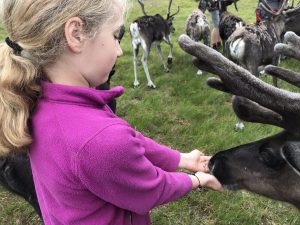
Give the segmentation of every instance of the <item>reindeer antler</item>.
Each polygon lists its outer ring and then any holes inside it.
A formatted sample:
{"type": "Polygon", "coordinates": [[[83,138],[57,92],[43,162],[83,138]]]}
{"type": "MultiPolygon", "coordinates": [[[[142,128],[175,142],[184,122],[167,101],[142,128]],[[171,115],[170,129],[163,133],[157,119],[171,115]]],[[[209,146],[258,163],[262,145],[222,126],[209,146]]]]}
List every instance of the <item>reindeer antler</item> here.
{"type": "Polygon", "coordinates": [[[181,35],[179,39],[180,47],[188,53],[195,56],[194,63],[198,68],[218,75],[220,79],[213,78],[208,80],[208,85],[219,90],[231,93],[235,95],[244,97],[245,98],[238,97],[233,100],[234,109],[239,117],[246,121],[263,123],[275,125],[290,130],[300,130],[300,121],[299,117],[300,113],[300,94],[291,92],[274,87],[253,76],[250,72],[230,61],[221,54],[213,49],[202,44],[194,42],[187,35],[181,35]]]}
{"type": "Polygon", "coordinates": [[[139,5],[140,4],[142,11],[145,16],[147,16],[147,15],[144,8],[144,4],[143,0],[138,0],[139,5]]]}
{"type": "MultiPolygon", "coordinates": [[[[295,58],[299,60],[300,60],[300,52],[299,54],[300,46],[300,37],[299,37],[293,32],[287,32],[284,37],[284,38],[287,43],[288,44],[284,44],[280,43],[276,44],[274,49],[276,53],[295,58]]],[[[277,77],[298,87],[300,87],[300,73],[281,68],[277,66],[269,65],[265,67],[265,71],[269,74],[277,77]]]]}
{"type": "Polygon", "coordinates": [[[282,14],[283,11],[287,3],[287,0],[284,0],[281,5],[280,9],[276,12],[272,11],[270,7],[264,2],[266,1],[263,1],[259,4],[261,8],[262,8],[268,13],[272,15],[277,16],[281,14],[282,14]]]}
{"type": "Polygon", "coordinates": [[[285,55],[289,57],[292,57],[296,59],[300,60],[300,51],[299,53],[300,45],[300,37],[298,37],[294,32],[288,31],[284,36],[284,38],[287,43],[288,44],[281,44],[283,43],[276,44],[275,48],[274,49],[276,53],[285,55]]]}
{"type": "Polygon", "coordinates": [[[173,0],[169,0],[169,3],[167,13],[167,19],[171,18],[169,17],[174,17],[175,15],[179,13],[180,9],[179,5],[178,8],[176,12],[174,14],[170,15],[171,13],[171,8],[173,0]]]}

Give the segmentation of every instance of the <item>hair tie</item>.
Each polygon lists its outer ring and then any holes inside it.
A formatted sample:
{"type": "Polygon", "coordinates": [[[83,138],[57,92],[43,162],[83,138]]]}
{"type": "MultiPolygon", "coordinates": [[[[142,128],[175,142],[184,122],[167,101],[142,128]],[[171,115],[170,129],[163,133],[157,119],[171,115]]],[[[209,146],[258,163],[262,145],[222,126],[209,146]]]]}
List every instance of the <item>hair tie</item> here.
{"type": "Polygon", "coordinates": [[[8,37],[6,37],[5,41],[8,46],[13,49],[15,54],[20,54],[23,49],[20,45],[13,41],[8,37]]]}

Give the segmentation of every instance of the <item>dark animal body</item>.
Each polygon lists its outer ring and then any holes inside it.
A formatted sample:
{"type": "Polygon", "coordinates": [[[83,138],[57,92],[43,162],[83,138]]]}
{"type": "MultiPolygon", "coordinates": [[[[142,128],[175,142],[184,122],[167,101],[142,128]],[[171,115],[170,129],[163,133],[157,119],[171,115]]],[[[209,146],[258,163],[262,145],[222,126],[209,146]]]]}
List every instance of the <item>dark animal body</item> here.
{"type": "Polygon", "coordinates": [[[38,202],[37,197],[35,190],[34,185],[29,158],[27,153],[21,153],[21,154],[9,156],[10,157],[0,157],[0,183],[5,189],[22,197],[31,204],[40,217],[41,219],[41,213],[38,202]]]}
{"type": "Polygon", "coordinates": [[[137,59],[139,51],[139,47],[141,46],[143,51],[143,55],[141,60],[143,65],[144,71],[146,75],[147,79],[147,86],[151,88],[157,88],[154,84],[151,79],[148,67],[148,59],[150,52],[152,46],[156,46],[162,63],[166,72],[169,72],[169,69],[164,61],[164,59],[160,45],[161,42],[163,41],[169,45],[170,49],[168,59],[168,65],[172,64],[173,52],[173,45],[171,39],[171,33],[175,32],[173,25],[173,21],[174,17],[179,11],[179,6],[177,12],[171,15],[170,11],[172,3],[172,0],[169,0],[167,15],[166,20],[159,14],[152,16],[147,15],[144,8],[144,2],[141,0],[137,0],[140,5],[144,16],[138,18],[131,23],[130,28],[131,41],[133,50],[133,54],[134,58],[133,60],[134,68],[134,87],[139,87],[139,82],[137,76],[137,59]]]}
{"type": "Polygon", "coordinates": [[[219,31],[223,46],[225,46],[225,43],[227,40],[235,30],[239,27],[245,26],[246,24],[242,18],[238,17],[227,11],[223,11],[220,16],[219,31]]]}
{"type": "Polygon", "coordinates": [[[253,75],[258,76],[258,67],[262,65],[272,64],[277,66],[279,58],[274,52],[274,46],[282,41],[280,37],[284,29],[284,22],[274,25],[274,23],[269,21],[263,21],[258,24],[252,25],[248,25],[244,27],[238,28],[228,39],[225,46],[225,53],[226,57],[240,65],[249,70],[253,75]]]}
{"type": "MultiPolygon", "coordinates": [[[[264,5],[263,3],[260,3],[260,7],[269,15],[271,19],[263,21],[259,23],[245,26],[246,27],[239,28],[230,36],[226,42],[225,47],[225,53],[226,57],[240,65],[250,71],[253,75],[258,76],[259,74],[258,67],[264,65],[269,64],[278,65],[280,59],[279,55],[274,54],[274,45],[281,42],[281,37],[285,30],[285,20],[283,11],[286,4],[287,0],[284,0],[280,8],[276,13],[271,10],[268,5],[264,5]]],[[[274,85],[277,86],[277,81],[275,77],[273,80],[274,85]]]]}
{"type": "Polygon", "coordinates": [[[133,23],[137,23],[141,34],[141,36],[145,36],[145,42],[146,40],[148,46],[151,47],[151,43],[155,41],[163,41],[163,38],[171,33],[171,29],[165,21],[165,19],[159,14],[157,14],[153,16],[144,16],[140,17],[133,21],[133,23]]]}

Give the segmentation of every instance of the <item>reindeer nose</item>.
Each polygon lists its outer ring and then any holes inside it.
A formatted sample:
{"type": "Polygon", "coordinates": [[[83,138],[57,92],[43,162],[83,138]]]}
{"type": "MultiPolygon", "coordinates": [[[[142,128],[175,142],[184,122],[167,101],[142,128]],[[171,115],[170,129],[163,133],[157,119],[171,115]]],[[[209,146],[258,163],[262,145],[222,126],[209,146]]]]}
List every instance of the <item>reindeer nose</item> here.
{"type": "Polygon", "coordinates": [[[215,170],[219,168],[219,167],[223,167],[224,163],[227,161],[226,156],[224,156],[223,152],[218,152],[220,153],[215,154],[210,160],[208,164],[208,167],[211,173],[215,172],[213,171],[215,170]]]}

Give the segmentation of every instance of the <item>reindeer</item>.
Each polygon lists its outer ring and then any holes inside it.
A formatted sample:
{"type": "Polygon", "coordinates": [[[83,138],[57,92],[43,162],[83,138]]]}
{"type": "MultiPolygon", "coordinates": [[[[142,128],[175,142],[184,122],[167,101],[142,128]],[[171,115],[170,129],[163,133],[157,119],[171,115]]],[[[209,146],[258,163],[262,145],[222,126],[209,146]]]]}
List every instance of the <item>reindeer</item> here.
{"type": "MultiPolygon", "coordinates": [[[[274,53],[274,47],[276,44],[281,42],[281,36],[285,30],[285,18],[283,14],[283,10],[286,5],[287,0],[284,0],[282,4],[281,8],[276,12],[271,11],[270,7],[262,2],[260,6],[270,15],[271,19],[270,21],[263,21],[257,24],[253,24],[242,27],[237,29],[228,39],[225,44],[225,53],[226,57],[247,69],[254,75],[257,76],[259,75],[258,71],[258,67],[264,65],[270,64],[277,65],[279,64],[279,56],[274,53]]],[[[277,86],[276,77],[273,80],[274,85],[277,86]]]]}
{"type": "Polygon", "coordinates": [[[169,3],[166,20],[159,14],[152,16],[147,15],[144,8],[144,4],[142,0],[138,0],[143,12],[144,16],[140,17],[134,21],[130,26],[130,32],[132,40],[133,53],[134,57],[133,64],[134,62],[134,74],[135,78],[134,83],[134,87],[139,87],[139,82],[137,78],[137,58],[140,44],[143,50],[143,55],[141,60],[143,65],[144,71],[146,75],[148,83],[147,86],[151,88],[157,88],[152,81],[149,72],[147,64],[151,46],[156,46],[157,49],[165,70],[167,72],[169,72],[169,69],[164,61],[164,58],[161,50],[160,43],[163,41],[167,43],[170,47],[170,50],[168,58],[168,65],[172,64],[173,45],[171,41],[171,37],[170,34],[175,32],[173,25],[173,20],[175,15],[179,13],[179,6],[177,12],[171,15],[170,11],[172,3],[172,0],[169,0],[169,3]]]}
{"type": "MultiPolygon", "coordinates": [[[[189,16],[186,23],[186,34],[193,40],[197,42],[201,40],[208,46],[210,46],[210,37],[211,39],[210,33],[210,29],[208,20],[205,14],[199,9],[194,9],[192,13],[189,16]]],[[[201,75],[203,71],[199,70],[198,69],[197,74],[197,75],[201,75]]]]}
{"type": "MultiPolygon", "coordinates": [[[[248,70],[255,76],[259,77],[259,67],[269,64],[278,65],[280,59],[280,55],[274,54],[274,47],[276,44],[281,42],[281,36],[285,30],[285,19],[283,11],[286,6],[287,0],[284,0],[282,4],[280,9],[276,12],[271,11],[270,7],[262,2],[259,6],[264,9],[266,13],[270,14],[271,20],[269,21],[263,21],[257,24],[253,24],[243,27],[236,29],[228,39],[225,44],[225,50],[224,52],[226,57],[234,62],[235,62],[248,70]]],[[[244,128],[244,125],[242,121],[239,121],[235,127],[236,130],[240,130],[244,128]]],[[[273,76],[273,84],[277,87],[277,78],[273,76]]]]}
{"type": "MultiPolygon", "coordinates": [[[[247,144],[239,146],[219,152],[213,156],[209,163],[209,167],[212,174],[226,187],[234,190],[243,189],[278,200],[288,202],[300,209],[300,98],[300,94],[280,89],[266,83],[254,76],[248,71],[229,60],[219,53],[208,47],[202,44],[194,42],[185,35],[182,35],[179,40],[181,48],[191,55],[195,56],[194,63],[198,68],[218,75],[221,79],[215,78],[210,78],[206,81],[209,86],[221,91],[234,94],[233,101],[233,108],[238,117],[246,121],[274,125],[285,129],[278,134],[247,144]]],[[[298,73],[270,65],[265,68],[267,72],[292,84],[300,87],[300,73],[298,73]]],[[[288,31],[285,35],[288,45],[281,46],[280,48],[275,47],[276,52],[281,54],[291,48],[296,48],[299,53],[300,47],[300,37],[288,31]]]]}
{"type": "MultiPolygon", "coordinates": [[[[222,45],[225,46],[225,44],[228,39],[234,31],[238,28],[240,28],[246,25],[245,21],[242,18],[238,17],[227,11],[222,11],[221,13],[220,11],[220,16],[219,31],[222,42],[222,45]]],[[[225,47],[223,50],[224,51],[225,47]]]]}

